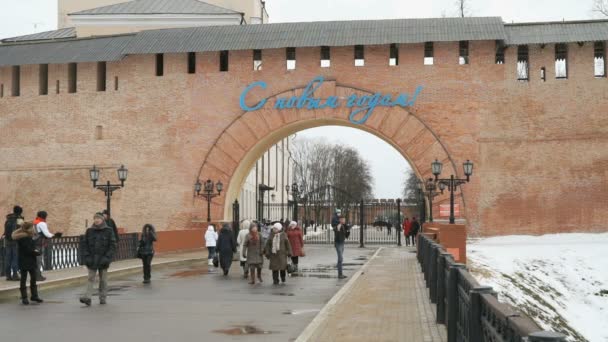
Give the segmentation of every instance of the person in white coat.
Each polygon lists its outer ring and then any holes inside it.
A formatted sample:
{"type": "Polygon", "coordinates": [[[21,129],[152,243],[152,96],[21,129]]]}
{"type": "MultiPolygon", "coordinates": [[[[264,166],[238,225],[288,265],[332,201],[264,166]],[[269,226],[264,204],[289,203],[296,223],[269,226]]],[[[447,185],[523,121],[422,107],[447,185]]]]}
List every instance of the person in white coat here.
{"type": "Polygon", "coordinates": [[[243,246],[245,242],[246,238],[250,231],[251,223],[248,219],[241,222],[241,228],[237,237],[237,243],[239,254],[240,260],[240,264],[243,269],[245,279],[248,279],[249,273],[249,268],[247,264],[247,258],[243,256],[243,246]]]}
{"type": "Polygon", "coordinates": [[[207,231],[205,235],[205,240],[206,246],[208,250],[208,264],[209,266],[213,266],[213,260],[215,256],[216,251],[216,247],[218,238],[218,234],[217,234],[213,225],[209,225],[207,231]]]}

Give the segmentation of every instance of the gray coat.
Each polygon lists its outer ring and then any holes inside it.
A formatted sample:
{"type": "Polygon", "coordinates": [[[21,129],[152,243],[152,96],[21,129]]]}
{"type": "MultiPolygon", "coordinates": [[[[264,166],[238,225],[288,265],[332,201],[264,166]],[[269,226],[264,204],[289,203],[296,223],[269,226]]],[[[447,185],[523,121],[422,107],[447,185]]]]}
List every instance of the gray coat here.
{"type": "Polygon", "coordinates": [[[256,241],[252,240],[250,234],[248,234],[245,239],[242,249],[242,257],[245,258],[248,265],[263,265],[263,248],[260,234],[259,237],[256,241]]]}
{"type": "Polygon", "coordinates": [[[287,237],[285,233],[281,231],[280,236],[280,249],[276,254],[272,254],[272,242],[275,234],[273,233],[270,235],[266,243],[265,250],[265,255],[269,258],[270,262],[269,269],[274,271],[287,270],[287,258],[292,255],[292,251],[291,246],[287,237]]]}

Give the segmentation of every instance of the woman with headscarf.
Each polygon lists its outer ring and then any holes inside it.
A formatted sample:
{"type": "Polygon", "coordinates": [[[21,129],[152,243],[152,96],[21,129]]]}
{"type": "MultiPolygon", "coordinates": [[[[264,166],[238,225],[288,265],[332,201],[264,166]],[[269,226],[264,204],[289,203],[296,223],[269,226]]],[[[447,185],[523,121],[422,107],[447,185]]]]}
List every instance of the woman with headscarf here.
{"type": "Polygon", "coordinates": [[[227,276],[232,263],[233,254],[236,252],[236,245],[234,237],[231,228],[229,224],[225,223],[223,225],[218,238],[217,245],[217,249],[219,253],[219,262],[225,276],[227,276]]]}
{"type": "Polygon", "coordinates": [[[279,285],[279,273],[281,278],[282,283],[286,283],[287,263],[287,258],[292,256],[291,246],[281,224],[277,222],[273,225],[271,233],[265,247],[265,255],[270,261],[269,269],[272,270],[273,278],[273,285],[279,285]]]}
{"type": "Polygon", "coordinates": [[[153,245],[156,240],[157,242],[157,237],[154,226],[150,224],[145,224],[142,229],[141,237],[139,242],[140,246],[140,254],[142,259],[143,267],[144,279],[143,284],[150,284],[151,274],[151,262],[153,258],[154,254],[154,249],[153,245]]]}
{"type": "Polygon", "coordinates": [[[257,278],[261,284],[262,280],[261,274],[263,262],[263,247],[260,234],[258,231],[258,224],[254,223],[251,226],[250,231],[246,237],[242,247],[241,258],[245,258],[251,275],[251,279],[249,284],[255,284],[256,276],[256,269],[257,271],[257,278]]]}
{"type": "Polygon", "coordinates": [[[291,221],[288,228],[287,232],[287,236],[293,252],[291,258],[293,264],[297,273],[298,270],[299,257],[305,256],[304,249],[304,243],[302,231],[295,221],[291,221]]]}
{"type": "Polygon", "coordinates": [[[213,225],[209,225],[205,234],[205,243],[206,247],[208,250],[208,264],[209,266],[213,266],[213,260],[215,256],[216,252],[216,248],[218,237],[218,235],[213,225]]]}
{"type": "Polygon", "coordinates": [[[241,228],[237,237],[237,245],[239,249],[240,265],[243,269],[244,274],[244,278],[247,279],[249,274],[249,268],[247,265],[247,259],[243,255],[243,245],[247,236],[250,232],[251,223],[248,219],[241,222],[241,228]]]}
{"type": "Polygon", "coordinates": [[[18,249],[18,262],[21,274],[20,283],[21,300],[23,305],[29,305],[26,283],[28,272],[30,277],[30,284],[31,300],[38,303],[42,303],[43,301],[38,295],[36,280],[36,276],[37,262],[36,257],[40,255],[40,251],[37,249],[35,241],[33,239],[35,232],[34,225],[30,222],[24,222],[20,228],[12,232],[11,239],[17,241],[18,249]]]}

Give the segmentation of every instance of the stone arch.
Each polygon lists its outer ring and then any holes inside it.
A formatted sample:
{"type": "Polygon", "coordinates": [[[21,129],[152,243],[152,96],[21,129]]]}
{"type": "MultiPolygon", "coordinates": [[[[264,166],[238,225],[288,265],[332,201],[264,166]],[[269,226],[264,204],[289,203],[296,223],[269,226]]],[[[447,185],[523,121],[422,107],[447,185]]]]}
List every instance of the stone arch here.
{"type": "MultiPolygon", "coordinates": [[[[232,220],[232,204],[239,196],[241,188],[249,172],[265,151],[285,137],[306,129],[330,125],[344,126],[360,129],[376,136],[395,148],[408,161],[418,178],[425,179],[432,177],[430,165],[433,160],[438,159],[444,163],[444,174],[460,175],[446,145],[434,131],[411,108],[395,107],[386,107],[376,108],[372,116],[363,124],[353,124],[348,119],[348,114],[344,110],[324,109],[309,110],[305,109],[290,109],[274,110],[274,100],[279,97],[300,95],[305,86],[300,86],[269,96],[267,106],[257,111],[241,113],[220,133],[200,166],[197,176],[202,180],[209,178],[221,180],[225,185],[225,191],[212,202],[213,217],[222,217],[226,221],[232,220]]],[[[374,94],[371,91],[326,80],[317,96],[325,98],[333,95],[343,99],[350,94],[365,95],[374,94]]],[[[442,203],[449,201],[448,193],[437,197],[433,203],[434,211],[442,203]]],[[[462,191],[457,198],[463,210],[463,217],[468,217],[462,191]]]]}

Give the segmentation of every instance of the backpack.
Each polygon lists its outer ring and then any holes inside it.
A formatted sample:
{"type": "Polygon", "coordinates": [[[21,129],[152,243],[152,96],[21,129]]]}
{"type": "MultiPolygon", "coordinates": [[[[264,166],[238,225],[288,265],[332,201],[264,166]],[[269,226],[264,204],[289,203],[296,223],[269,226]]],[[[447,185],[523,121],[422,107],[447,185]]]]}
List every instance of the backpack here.
{"type": "Polygon", "coordinates": [[[4,234],[7,241],[13,241],[12,237],[12,233],[16,230],[17,222],[18,217],[12,215],[8,215],[6,221],[5,220],[4,230],[4,234]]]}

